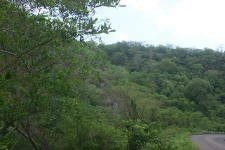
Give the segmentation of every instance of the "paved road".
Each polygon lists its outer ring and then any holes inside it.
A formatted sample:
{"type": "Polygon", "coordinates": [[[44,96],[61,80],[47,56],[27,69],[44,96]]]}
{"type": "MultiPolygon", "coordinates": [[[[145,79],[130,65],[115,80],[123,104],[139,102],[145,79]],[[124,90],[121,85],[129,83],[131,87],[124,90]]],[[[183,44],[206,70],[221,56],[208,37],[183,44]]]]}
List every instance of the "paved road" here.
{"type": "Polygon", "coordinates": [[[225,135],[218,135],[220,134],[213,135],[209,135],[205,134],[207,135],[195,135],[191,136],[191,140],[199,147],[199,150],[225,150],[225,135]]]}

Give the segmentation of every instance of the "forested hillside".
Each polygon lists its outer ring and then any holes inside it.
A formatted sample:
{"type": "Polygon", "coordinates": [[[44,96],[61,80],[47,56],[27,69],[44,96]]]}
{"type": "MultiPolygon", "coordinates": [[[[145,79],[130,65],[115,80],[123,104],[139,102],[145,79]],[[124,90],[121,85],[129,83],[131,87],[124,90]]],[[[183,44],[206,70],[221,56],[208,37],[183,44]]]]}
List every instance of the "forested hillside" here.
{"type": "Polygon", "coordinates": [[[148,149],[159,150],[195,150],[189,139],[190,134],[206,131],[225,131],[225,53],[215,51],[208,49],[195,49],[173,48],[163,46],[154,46],[131,42],[122,42],[110,45],[98,44],[94,42],[85,42],[85,37],[113,31],[107,21],[103,22],[91,17],[97,7],[115,7],[119,4],[119,0],[74,1],[66,0],[59,1],[51,0],[42,1],[36,0],[0,0],[0,19],[0,149],[28,150],[32,149],[39,150],[45,149],[62,150],[121,150],[125,149],[134,150],[148,149]]]}
{"type": "MultiPolygon", "coordinates": [[[[177,126],[181,125],[181,127],[203,127],[196,124],[196,123],[207,118],[213,123],[203,123],[203,125],[208,125],[208,127],[215,125],[221,121],[221,125],[223,125],[224,121],[225,107],[224,109],[225,73],[224,69],[225,65],[225,53],[215,51],[208,49],[201,50],[197,49],[184,49],[179,47],[174,49],[163,46],[153,47],[155,46],[144,46],[139,43],[125,42],[110,45],[100,45],[99,47],[104,53],[106,59],[110,61],[113,65],[120,66],[127,71],[126,78],[132,83],[147,89],[146,93],[158,98],[158,102],[162,102],[164,110],[168,111],[167,114],[172,113],[169,117],[171,117],[171,121],[164,118],[160,121],[166,123],[166,125],[176,124],[177,126]],[[174,118],[172,117],[176,111],[176,115],[182,115],[174,118]],[[199,116],[199,120],[193,116],[199,116]],[[194,117],[196,121],[192,120],[194,117]],[[190,117],[188,119],[184,117],[190,117]]],[[[219,125],[213,129],[223,130],[224,126],[219,125]]]]}

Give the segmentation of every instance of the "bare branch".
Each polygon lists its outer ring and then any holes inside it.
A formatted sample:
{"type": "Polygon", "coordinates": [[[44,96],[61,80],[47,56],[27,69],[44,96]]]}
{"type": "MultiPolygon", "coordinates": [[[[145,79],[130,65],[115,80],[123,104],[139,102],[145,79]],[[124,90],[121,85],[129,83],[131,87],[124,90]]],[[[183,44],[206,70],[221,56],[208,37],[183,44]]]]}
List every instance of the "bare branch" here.
{"type": "Polygon", "coordinates": [[[0,48],[0,52],[11,55],[16,56],[16,54],[15,53],[4,50],[1,50],[0,48]]]}
{"type": "Polygon", "coordinates": [[[15,127],[15,130],[23,136],[30,142],[34,149],[34,150],[38,150],[39,149],[37,145],[37,144],[31,136],[30,133],[29,129],[30,130],[29,128],[31,127],[29,125],[28,129],[26,129],[25,125],[22,123],[21,124],[21,125],[24,130],[24,131],[21,130],[17,127],[15,127]],[[29,131],[25,131],[27,130],[28,130],[29,131]]]}
{"type": "Polygon", "coordinates": [[[6,28],[1,28],[1,31],[4,32],[13,32],[14,33],[16,31],[6,28]]]}

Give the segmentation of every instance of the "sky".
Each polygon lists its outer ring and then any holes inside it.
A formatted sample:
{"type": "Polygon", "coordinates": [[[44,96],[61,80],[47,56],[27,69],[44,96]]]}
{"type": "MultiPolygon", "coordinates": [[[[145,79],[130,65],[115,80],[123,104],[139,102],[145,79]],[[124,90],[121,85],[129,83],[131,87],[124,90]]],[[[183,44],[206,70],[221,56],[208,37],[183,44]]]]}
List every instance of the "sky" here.
{"type": "Polygon", "coordinates": [[[120,4],[125,5],[127,7],[107,8],[102,8],[97,10],[97,16],[101,18],[106,18],[110,19],[112,27],[116,32],[101,36],[102,41],[107,44],[114,43],[120,41],[135,41],[153,45],[166,45],[171,44],[176,46],[194,48],[205,48],[220,49],[225,47],[225,0],[122,0],[120,4]]]}

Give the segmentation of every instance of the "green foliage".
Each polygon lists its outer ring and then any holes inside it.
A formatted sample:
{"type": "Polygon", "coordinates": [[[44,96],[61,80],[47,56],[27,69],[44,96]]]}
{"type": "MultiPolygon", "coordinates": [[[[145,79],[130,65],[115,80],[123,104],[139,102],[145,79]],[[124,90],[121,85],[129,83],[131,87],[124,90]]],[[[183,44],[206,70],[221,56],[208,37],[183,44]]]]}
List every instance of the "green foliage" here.
{"type": "Polygon", "coordinates": [[[77,42],[77,38],[83,38],[84,35],[92,34],[106,33],[110,32],[110,26],[105,23],[96,27],[97,21],[90,16],[94,9],[101,6],[116,6],[119,1],[56,1],[11,1],[1,0],[0,31],[0,74],[1,79],[0,100],[0,127],[1,149],[65,149],[88,149],[120,149],[126,146],[126,135],[114,126],[105,116],[106,112],[99,113],[94,111],[103,111],[103,108],[92,108],[93,111],[89,110],[89,104],[83,103],[88,99],[86,87],[89,87],[88,78],[93,70],[90,67],[94,68],[92,62],[97,55],[88,52],[84,43],[77,42]],[[38,8],[46,9],[37,14],[38,8]],[[78,105],[78,101],[83,101],[82,106],[78,105]],[[103,118],[95,121],[96,116],[103,118]],[[46,16],[44,11],[48,12],[46,16]],[[85,141],[91,141],[86,144],[85,141]]]}
{"type": "MultiPolygon", "coordinates": [[[[148,122],[158,122],[162,126],[162,130],[171,130],[171,128],[184,128],[192,132],[204,130],[218,130],[223,131],[224,129],[223,125],[225,121],[222,115],[224,107],[224,84],[225,78],[221,75],[225,73],[223,69],[225,57],[224,53],[222,53],[210,50],[195,50],[178,48],[173,49],[162,46],[157,47],[149,46],[144,46],[138,43],[125,42],[108,45],[100,45],[99,47],[107,54],[106,58],[110,60],[114,65],[118,65],[127,69],[130,73],[128,82],[125,85],[123,82],[123,88],[117,86],[116,89],[120,91],[121,95],[125,94],[127,97],[122,97],[120,96],[111,98],[111,100],[115,100],[119,98],[122,102],[129,100],[134,100],[136,104],[137,117],[148,122]],[[122,60],[125,62],[118,61],[116,60],[122,60]]],[[[184,131],[180,130],[180,140],[172,138],[174,149],[180,149],[185,148],[190,149],[194,149],[188,141],[187,134],[184,135],[184,131]]]]}
{"type": "Polygon", "coordinates": [[[182,150],[197,150],[197,147],[191,143],[190,138],[190,132],[189,132],[185,129],[174,127],[172,128],[167,128],[164,132],[164,134],[166,137],[171,139],[173,147],[173,149],[182,150]]]}
{"type": "Polygon", "coordinates": [[[173,149],[171,143],[165,139],[159,136],[159,132],[158,128],[156,124],[147,124],[142,122],[142,123],[138,121],[138,122],[133,123],[128,126],[128,147],[130,150],[147,149],[151,149],[155,150],[160,149],[160,150],[173,149]]]}
{"type": "Polygon", "coordinates": [[[106,7],[115,7],[119,4],[120,0],[85,0],[81,1],[77,0],[60,0],[62,1],[48,0],[43,1],[37,0],[16,0],[10,2],[19,8],[23,8],[25,10],[30,14],[36,14],[41,15],[46,17],[44,18],[51,18],[54,22],[56,21],[57,22],[57,26],[60,25],[60,27],[64,29],[67,36],[72,37],[78,38],[82,41],[84,39],[86,35],[93,35],[103,33],[108,33],[112,31],[110,25],[107,21],[100,22],[97,18],[94,17],[95,9],[101,7],[105,6],[106,7]]]}
{"type": "MultiPolygon", "coordinates": [[[[54,133],[54,137],[51,136],[53,149],[124,149],[126,145],[126,135],[124,131],[111,125],[112,121],[108,119],[106,114],[111,115],[103,108],[99,107],[87,106],[86,104],[82,104],[82,102],[76,102],[74,107],[73,105],[56,127],[54,133]]],[[[116,121],[118,120],[113,120],[116,121]]]]}
{"type": "Polygon", "coordinates": [[[225,80],[224,71],[225,57],[224,53],[216,52],[209,50],[195,50],[178,48],[174,49],[163,46],[148,46],[133,42],[125,42],[108,45],[98,45],[93,42],[83,42],[85,36],[112,32],[111,28],[107,21],[101,23],[93,16],[96,8],[103,6],[114,7],[118,6],[119,0],[86,0],[82,1],[66,0],[57,1],[53,0],[40,1],[36,0],[16,0],[12,1],[0,0],[0,19],[0,125],[0,149],[78,149],[82,150],[91,149],[97,150],[102,149],[128,149],[132,150],[145,149],[161,150],[176,149],[194,149],[188,138],[190,132],[198,132],[202,130],[224,131],[225,95],[225,80]]]}

